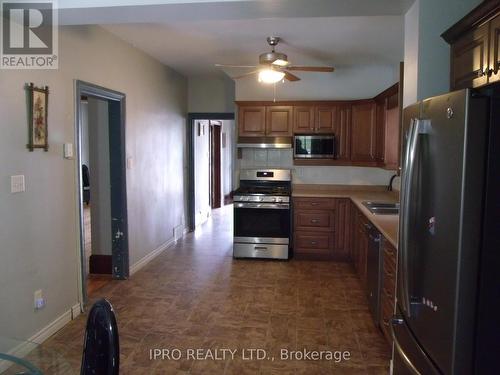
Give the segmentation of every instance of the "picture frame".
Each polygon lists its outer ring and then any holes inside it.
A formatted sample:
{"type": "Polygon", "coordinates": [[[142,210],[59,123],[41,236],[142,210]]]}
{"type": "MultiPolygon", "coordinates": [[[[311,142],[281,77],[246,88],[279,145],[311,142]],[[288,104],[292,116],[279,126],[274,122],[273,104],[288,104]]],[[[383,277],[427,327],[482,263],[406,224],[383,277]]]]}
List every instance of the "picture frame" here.
{"type": "Polygon", "coordinates": [[[49,146],[48,143],[48,99],[49,89],[47,85],[43,88],[35,87],[33,83],[31,83],[26,85],[26,89],[28,93],[28,142],[27,147],[31,153],[36,148],[44,149],[44,151],[48,151],[49,146]]]}

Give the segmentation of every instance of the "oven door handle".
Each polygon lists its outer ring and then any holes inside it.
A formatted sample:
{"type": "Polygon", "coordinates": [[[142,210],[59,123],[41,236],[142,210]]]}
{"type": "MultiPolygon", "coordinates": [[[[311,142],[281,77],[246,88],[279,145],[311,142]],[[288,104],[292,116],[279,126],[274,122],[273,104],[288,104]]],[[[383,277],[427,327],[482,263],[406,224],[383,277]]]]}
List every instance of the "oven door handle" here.
{"type": "Polygon", "coordinates": [[[286,203],[235,203],[235,208],[245,208],[266,209],[281,209],[288,210],[290,207],[290,205],[286,203]]]}

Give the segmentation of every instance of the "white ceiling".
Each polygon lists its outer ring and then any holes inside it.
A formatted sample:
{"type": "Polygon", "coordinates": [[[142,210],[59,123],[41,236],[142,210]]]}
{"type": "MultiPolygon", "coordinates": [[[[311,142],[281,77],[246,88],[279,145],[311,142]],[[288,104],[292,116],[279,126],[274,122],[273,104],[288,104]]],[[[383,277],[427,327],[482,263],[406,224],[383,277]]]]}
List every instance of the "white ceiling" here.
{"type": "MultiPolygon", "coordinates": [[[[236,1],[184,0],[150,0],[150,5],[136,5],[136,0],[121,0],[126,6],[118,6],[119,0],[106,0],[85,2],[91,8],[81,9],[82,3],[74,0],[59,0],[60,12],[60,23],[64,25],[99,24],[106,29],[186,76],[212,74],[218,71],[213,65],[219,63],[253,65],[257,63],[258,55],[269,50],[265,37],[272,35],[279,36],[284,40],[276,50],[286,53],[294,65],[321,65],[346,66],[376,64],[395,64],[403,59],[403,14],[413,0],[240,0],[236,1]]],[[[234,76],[242,71],[228,69],[227,73],[234,76]]]]}

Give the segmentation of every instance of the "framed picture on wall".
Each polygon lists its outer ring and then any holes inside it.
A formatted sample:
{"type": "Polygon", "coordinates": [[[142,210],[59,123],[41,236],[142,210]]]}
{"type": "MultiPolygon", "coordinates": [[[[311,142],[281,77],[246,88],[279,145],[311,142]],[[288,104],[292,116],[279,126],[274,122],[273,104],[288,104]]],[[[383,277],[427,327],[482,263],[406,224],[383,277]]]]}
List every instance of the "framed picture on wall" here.
{"type": "Polygon", "coordinates": [[[31,83],[27,85],[28,97],[28,120],[29,138],[27,147],[31,152],[36,148],[41,148],[48,152],[48,125],[47,121],[48,117],[48,95],[49,91],[47,85],[43,88],[38,88],[31,83]]]}

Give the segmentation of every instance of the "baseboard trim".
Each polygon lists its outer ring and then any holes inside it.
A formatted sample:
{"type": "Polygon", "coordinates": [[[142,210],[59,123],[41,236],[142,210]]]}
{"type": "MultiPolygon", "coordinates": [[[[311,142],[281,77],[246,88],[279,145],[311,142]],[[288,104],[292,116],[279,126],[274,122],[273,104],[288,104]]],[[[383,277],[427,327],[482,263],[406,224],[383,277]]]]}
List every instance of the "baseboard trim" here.
{"type": "Polygon", "coordinates": [[[137,272],[158,256],[164,251],[171,246],[176,242],[174,238],[171,238],[171,239],[164,243],[147,255],[138,261],[133,265],[130,268],[129,272],[131,276],[137,272]]]}
{"type": "Polygon", "coordinates": [[[43,343],[45,341],[54,334],[61,329],[72,320],[72,308],[61,315],[53,321],[29,338],[28,341],[33,342],[39,344],[43,343]]]}
{"type": "Polygon", "coordinates": [[[82,311],[80,303],[76,303],[71,309],[71,313],[72,319],[73,320],[80,315],[82,311]]]}

